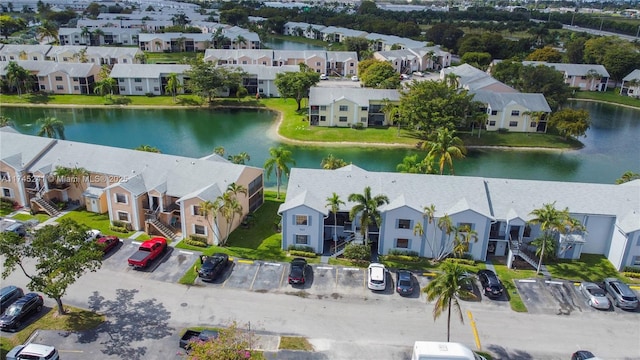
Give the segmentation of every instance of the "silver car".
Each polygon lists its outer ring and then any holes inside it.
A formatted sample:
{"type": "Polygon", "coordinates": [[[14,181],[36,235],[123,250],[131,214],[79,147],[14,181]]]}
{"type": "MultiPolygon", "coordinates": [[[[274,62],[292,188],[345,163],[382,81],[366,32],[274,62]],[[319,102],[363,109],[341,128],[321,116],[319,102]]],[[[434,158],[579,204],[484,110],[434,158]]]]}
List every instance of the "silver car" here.
{"type": "Polygon", "coordinates": [[[604,280],[605,287],[613,299],[613,303],[618,307],[624,309],[635,310],[638,306],[638,298],[635,292],[629,288],[630,287],[616,278],[608,278],[604,280]]]}
{"type": "Polygon", "coordinates": [[[606,292],[600,287],[597,284],[589,282],[584,282],[579,286],[580,290],[587,300],[587,304],[597,309],[608,310],[611,305],[609,300],[606,295],[606,292]]]}

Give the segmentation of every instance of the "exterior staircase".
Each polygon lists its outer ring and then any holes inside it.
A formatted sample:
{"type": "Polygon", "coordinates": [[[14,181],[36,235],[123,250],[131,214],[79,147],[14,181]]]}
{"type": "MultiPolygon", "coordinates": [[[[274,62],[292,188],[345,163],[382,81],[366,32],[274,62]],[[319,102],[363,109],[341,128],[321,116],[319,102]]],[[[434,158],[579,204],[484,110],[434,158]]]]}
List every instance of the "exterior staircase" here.
{"type": "Polygon", "coordinates": [[[174,231],[164,224],[157,219],[150,219],[152,220],[148,220],[148,223],[153,226],[166,238],[172,241],[176,239],[177,236],[174,231]]]}
{"type": "Polygon", "coordinates": [[[528,263],[535,269],[538,265],[538,263],[535,259],[535,255],[521,247],[519,242],[514,240],[513,240],[509,242],[511,249],[515,255],[516,255],[521,258],[528,263]]]}
{"type": "Polygon", "coordinates": [[[31,199],[32,202],[36,204],[49,215],[49,216],[54,217],[60,214],[60,211],[59,211],[52,205],[47,201],[45,199],[38,197],[36,197],[31,199]]]}
{"type": "Polygon", "coordinates": [[[358,243],[363,243],[363,237],[361,234],[357,233],[353,234],[341,242],[340,241],[335,249],[336,251],[330,256],[334,258],[343,254],[348,243],[355,241],[357,244],[359,240],[360,242],[358,243]]]}

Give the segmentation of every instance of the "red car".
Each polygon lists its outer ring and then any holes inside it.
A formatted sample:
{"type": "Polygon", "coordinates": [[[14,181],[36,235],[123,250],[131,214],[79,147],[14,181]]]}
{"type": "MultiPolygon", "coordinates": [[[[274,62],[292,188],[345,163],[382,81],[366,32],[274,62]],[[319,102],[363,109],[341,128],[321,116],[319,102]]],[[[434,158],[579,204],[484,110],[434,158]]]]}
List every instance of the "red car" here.
{"type": "Polygon", "coordinates": [[[107,253],[116,247],[119,243],[119,238],[115,236],[104,236],[97,239],[97,243],[102,247],[103,251],[105,254],[107,253]]]}

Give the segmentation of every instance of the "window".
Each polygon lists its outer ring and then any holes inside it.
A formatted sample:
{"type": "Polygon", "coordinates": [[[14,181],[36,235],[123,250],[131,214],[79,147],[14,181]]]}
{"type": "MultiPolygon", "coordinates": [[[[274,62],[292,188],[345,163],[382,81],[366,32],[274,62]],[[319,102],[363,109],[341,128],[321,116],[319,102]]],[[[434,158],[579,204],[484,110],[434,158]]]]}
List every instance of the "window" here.
{"type": "Polygon", "coordinates": [[[367,122],[367,118],[365,117],[361,117],[360,120],[362,123],[366,123],[367,122]]]}
{"type": "Polygon", "coordinates": [[[306,245],[308,244],[308,235],[295,235],[295,244],[299,244],[306,245]]]}
{"type": "Polygon", "coordinates": [[[2,188],[2,193],[4,198],[5,197],[12,198],[11,191],[11,189],[7,188],[2,188]]]}
{"type": "Polygon", "coordinates": [[[118,88],[120,89],[120,92],[124,92],[127,90],[125,89],[127,88],[123,87],[118,88]]]}
{"type": "Polygon", "coordinates": [[[9,181],[10,179],[9,174],[7,172],[1,171],[0,172],[0,180],[3,181],[9,181]]]}
{"type": "Polygon", "coordinates": [[[63,62],[67,62],[68,60],[68,58],[67,57],[63,57],[63,62]]]}
{"type": "Polygon", "coordinates": [[[523,237],[528,238],[531,236],[531,227],[528,225],[526,225],[524,229],[523,237]]]}
{"type": "Polygon", "coordinates": [[[243,59],[242,64],[247,64],[247,62],[248,61],[244,60],[243,59]]]}
{"type": "Polygon", "coordinates": [[[347,117],[343,116],[339,117],[339,122],[347,122],[347,117]]]}
{"type": "Polygon", "coordinates": [[[140,86],[135,86],[135,91],[141,92],[142,90],[143,92],[143,88],[140,86]]]}
{"type": "Polygon", "coordinates": [[[129,214],[127,212],[119,211],[117,212],[118,218],[118,220],[121,221],[129,222],[129,214]]]}
{"type": "Polygon", "coordinates": [[[405,219],[399,219],[397,224],[397,228],[402,229],[409,229],[411,226],[411,220],[405,219]]]}
{"type": "Polygon", "coordinates": [[[519,110],[512,110],[511,112],[511,116],[519,116],[520,114],[519,110]]]}
{"type": "Polygon", "coordinates": [[[73,79],[71,79],[75,82],[78,82],[79,81],[78,77],[73,77],[73,79]]]}
{"type": "Polygon", "coordinates": [[[321,64],[321,62],[316,62],[316,66],[320,66],[321,64]]]}
{"type": "Polygon", "coordinates": [[[355,66],[355,63],[351,62],[350,65],[351,66],[355,66]]]}
{"type": "Polygon", "coordinates": [[[74,86],[74,90],[77,91],[79,91],[79,86],[74,86]]]}
{"type": "Polygon", "coordinates": [[[123,83],[126,81],[122,78],[119,78],[118,81],[119,83],[123,83]]]}
{"type": "Polygon", "coordinates": [[[533,128],[537,126],[537,122],[531,122],[530,127],[533,128]]]}
{"type": "Polygon", "coordinates": [[[201,211],[201,207],[196,205],[193,205],[192,208],[192,214],[195,215],[202,215],[201,211]]]}
{"type": "Polygon", "coordinates": [[[636,246],[640,246],[640,237],[638,237],[636,244],[636,246]]]}
{"type": "Polygon", "coordinates": [[[489,126],[493,126],[492,127],[496,125],[496,121],[489,121],[489,126]]]}
{"type": "Polygon", "coordinates": [[[135,77],[134,82],[139,83],[143,82],[142,81],[142,79],[140,78],[136,78],[135,77]]]}
{"type": "Polygon", "coordinates": [[[206,236],[207,234],[205,226],[201,225],[194,225],[194,233],[198,235],[202,235],[206,236]]]}
{"type": "Polygon", "coordinates": [[[409,248],[409,239],[396,239],[396,243],[395,247],[398,248],[402,248],[406,249],[409,248]]]}
{"type": "Polygon", "coordinates": [[[496,110],[492,110],[491,113],[491,115],[497,115],[498,111],[496,110]]]}
{"type": "Polygon", "coordinates": [[[326,106],[320,106],[319,110],[320,109],[322,111],[326,111],[326,106]]]}
{"type": "Polygon", "coordinates": [[[518,122],[516,121],[510,121],[509,123],[509,127],[516,127],[518,126],[518,122]]]}
{"type": "Polygon", "coordinates": [[[361,106],[361,111],[368,111],[368,107],[364,106],[362,108],[361,106]]]}
{"type": "Polygon", "coordinates": [[[127,59],[122,59],[123,64],[124,63],[127,63],[127,59]]]}
{"type": "Polygon", "coordinates": [[[159,87],[154,87],[154,91],[159,91],[159,87]]]}
{"type": "Polygon", "coordinates": [[[632,266],[639,266],[640,264],[640,256],[634,256],[632,259],[632,266]]]}
{"type": "Polygon", "coordinates": [[[263,80],[259,80],[258,83],[259,84],[264,84],[264,81],[263,80]]]}
{"type": "Polygon", "coordinates": [[[58,90],[64,90],[64,86],[61,85],[57,85],[56,88],[58,90]]]}
{"type": "Polygon", "coordinates": [[[45,85],[40,85],[40,90],[45,90],[46,89],[45,85]]]}
{"type": "Polygon", "coordinates": [[[56,76],[55,79],[55,81],[62,81],[62,76],[56,76]]]}
{"type": "Polygon", "coordinates": [[[127,203],[127,198],[126,194],[118,193],[116,193],[115,196],[116,203],[128,204],[127,203]]]}
{"type": "Polygon", "coordinates": [[[38,60],[38,57],[37,56],[33,56],[33,60],[36,61],[38,60]]]}
{"type": "Polygon", "coordinates": [[[339,107],[339,111],[348,111],[348,106],[346,105],[340,105],[339,107]]]}
{"type": "Polygon", "coordinates": [[[306,215],[296,215],[295,218],[296,225],[308,225],[308,216],[306,215]]]}
{"type": "Polygon", "coordinates": [[[320,116],[320,121],[322,122],[326,121],[326,116],[320,116]]]}

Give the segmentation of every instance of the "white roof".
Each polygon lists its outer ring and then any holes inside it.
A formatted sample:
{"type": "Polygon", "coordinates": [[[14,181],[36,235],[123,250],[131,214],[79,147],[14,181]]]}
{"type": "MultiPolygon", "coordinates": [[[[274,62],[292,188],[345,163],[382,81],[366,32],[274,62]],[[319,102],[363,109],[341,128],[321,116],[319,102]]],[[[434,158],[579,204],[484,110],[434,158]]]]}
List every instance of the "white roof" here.
{"type": "Polygon", "coordinates": [[[474,355],[472,351],[464,345],[459,343],[455,343],[422,341],[416,341],[414,344],[414,354],[432,355],[434,357],[428,357],[435,359],[475,359],[474,355]]]}
{"type": "Polygon", "coordinates": [[[557,63],[553,63],[538,61],[522,61],[523,65],[526,66],[530,65],[535,67],[541,65],[551,67],[563,72],[571,76],[583,76],[589,73],[589,71],[594,70],[600,75],[604,77],[609,77],[609,74],[606,69],[603,65],[595,64],[575,64],[557,63]]]}
{"type": "Polygon", "coordinates": [[[623,78],[623,82],[624,81],[640,80],[640,69],[636,69],[623,78]]]}
{"type": "Polygon", "coordinates": [[[400,94],[398,90],[394,89],[351,88],[339,87],[311,87],[309,95],[309,105],[325,105],[341,99],[345,99],[353,102],[361,106],[368,106],[370,101],[387,99],[391,101],[400,101],[400,94]]]}
{"type": "MultiPolygon", "coordinates": [[[[98,65],[91,63],[78,63],[64,62],[46,61],[24,60],[15,61],[18,65],[29,71],[37,73],[38,76],[45,76],[55,72],[63,72],[72,77],[87,77],[98,65]]],[[[0,62],[0,75],[5,75],[8,62],[0,62]]]]}
{"type": "Polygon", "coordinates": [[[0,128],[0,159],[6,162],[11,166],[19,170],[25,167],[42,152],[54,144],[57,140],[44,137],[32,136],[22,136],[14,129],[8,126],[0,128]]]}
{"type": "Polygon", "coordinates": [[[162,75],[171,74],[171,73],[182,74],[191,68],[191,65],[171,64],[115,64],[109,75],[114,78],[158,78],[162,75]]]}
{"type": "Polygon", "coordinates": [[[490,91],[471,91],[474,96],[473,100],[482,102],[489,105],[492,110],[503,110],[508,106],[514,104],[520,105],[531,111],[535,111],[552,112],[543,94],[529,93],[498,93],[490,91]]]}

